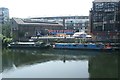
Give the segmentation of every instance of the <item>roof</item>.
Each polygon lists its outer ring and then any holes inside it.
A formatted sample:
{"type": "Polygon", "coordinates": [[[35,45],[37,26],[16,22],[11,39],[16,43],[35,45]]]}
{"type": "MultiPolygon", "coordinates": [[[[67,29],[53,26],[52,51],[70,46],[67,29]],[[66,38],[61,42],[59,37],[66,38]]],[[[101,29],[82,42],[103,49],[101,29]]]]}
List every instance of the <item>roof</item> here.
{"type": "Polygon", "coordinates": [[[64,26],[61,24],[57,24],[59,23],[54,24],[56,23],[44,22],[36,22],[38,21],[34,22],[29,22],[22,20],[24,19],[18,18],[13,18],[13,19],[17,24],[22,25],[40,25],[45,26],[43,25],[48,26],[64,26]]]}
{"type": "Polygon", "coordinates": [[[4,9],[8,10],[8,8],[2,7],[0,7],[0,9],[4,9]]]}
{"type": "Polygon", "coordinates": [[[35,44],[35,42],[12,42],[14,43],[10,43],[13,44],[35,44]]]}
{"type": "Polygon", "coordinates": [[[58,16],[54,17],[42,17],[30,18],[33,19],[89,19],[89,16],[58,16]]]}
{"type": "Polygon", "coordinates": [[[88,34],[84,32],[77,32],[73,34],[79,34],[77,35],[82,34],[88,34]]]}
{"type": "Polygon", "coordinates": [[[94,2],[119,2],[120,0],[94,0],[94,2]]]}
{"type": "Polygon", "coordinates": [[[12,44],[41,44],[45,42],[11,42],[13,43],[9,43],[12,44]]]}
{"type": "Polygon", "coordinates": [[[91,38],[93,36],[90,35],[86,35],[87,38],[91,38]]]}
{"type": "Polygon", "coordinates": [[[22,19],[18,18],[13,18],[15,22],[19,24],[23,24],[24,23],[22,19]]]}

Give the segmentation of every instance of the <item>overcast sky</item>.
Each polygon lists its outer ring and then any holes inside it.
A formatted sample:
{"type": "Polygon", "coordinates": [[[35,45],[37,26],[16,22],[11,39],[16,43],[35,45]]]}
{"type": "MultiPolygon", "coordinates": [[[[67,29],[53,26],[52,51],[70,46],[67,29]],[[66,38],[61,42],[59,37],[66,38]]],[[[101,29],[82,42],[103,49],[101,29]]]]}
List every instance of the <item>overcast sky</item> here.
{"type": "Polygon", "coordinates": [[[87,16],[89,15],[89,11],[92,6],[92,1],[94,0],[0,0],[0,7],[7,7],[9,10],[10,17],[28,18],[29,17],[44,17],[48,16],[46,17],[53,16],[71,16],[69,15],[74,16],[83,16],[81,15],[87,16]]]}

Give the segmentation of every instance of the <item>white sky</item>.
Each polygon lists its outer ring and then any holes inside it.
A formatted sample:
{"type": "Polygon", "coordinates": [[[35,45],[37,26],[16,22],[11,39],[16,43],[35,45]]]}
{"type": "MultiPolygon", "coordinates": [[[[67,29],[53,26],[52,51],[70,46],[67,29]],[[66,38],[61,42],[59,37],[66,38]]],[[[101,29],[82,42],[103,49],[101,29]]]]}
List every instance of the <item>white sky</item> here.
{"type": "Polygon", "coordinates": [[[17,17],[21,18],[34,17],[44,17],[48,16],[46,17],[53,16],[71,16],[69,15],[74,16],[87,16],[89,15],[89,11],[91,7],[92,9],[92,1],[94,0],[0,0],[0,7],[7,7],[9,10],[10,17],[17,17]]]}

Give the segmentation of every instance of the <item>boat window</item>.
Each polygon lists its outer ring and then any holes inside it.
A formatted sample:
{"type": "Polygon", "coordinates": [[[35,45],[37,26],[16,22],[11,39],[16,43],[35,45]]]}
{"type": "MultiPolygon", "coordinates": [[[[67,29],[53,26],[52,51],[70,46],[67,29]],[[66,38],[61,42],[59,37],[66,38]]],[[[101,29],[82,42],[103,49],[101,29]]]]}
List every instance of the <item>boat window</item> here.
{"type": "Polygon", "coordinates": [[[36,44],[36,46],[40,46],[40,44],[36,44]]]}
{"type": "Polygon", "coordinates": [[[84,47],[87,47],[87,45],[84,45],[84,47]]]}
{"type": "Polygon", "coordinates": [[[97,45],[96,46],[96,47],[100,47],[102,45],[99,44],[97,45]]]}
{"type": "Polygon", "coordinates": [[[78,45],[74,45],[72,46],[76,46],[78,45]]]}

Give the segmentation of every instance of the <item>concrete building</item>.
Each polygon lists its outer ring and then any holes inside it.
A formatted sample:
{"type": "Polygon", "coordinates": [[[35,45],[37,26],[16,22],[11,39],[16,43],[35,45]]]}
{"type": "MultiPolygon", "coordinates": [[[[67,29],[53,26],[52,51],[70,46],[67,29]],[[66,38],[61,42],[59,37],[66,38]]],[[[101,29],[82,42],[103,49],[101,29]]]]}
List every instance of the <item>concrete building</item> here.
{"type": "Polygon", "coordinates": [[[120,30],[120,2],[119,0],[118,6],[117,17],[117,21],[119,21],[118,28],[119,32],[120,30]]]}
{"type": "Polygon", "coordinates": [[[1,24],[5,24],[8,23],[9,19],[9,9],[7,8],[2,7],[1,9],[0,7],[0,22],[1,24]]]}
{"type": "Polygon", "coordinates": [[[87,16],[60,16],[56,17],[45,17],[31,18],[31,19],[43,21],[46,21],[57,22],[61,24],[63,24],[64,28],[64,29],[73,30],[86,31],[87,31],[87,30],[89,23],[89,17],[87,16]]]}
{"type": "Polygon", "coordinates": [[[15,40],[16,41],[20,40],[18,41],[28,41],[31,37],[36,36],[40,36],[49,35],[49,33],[50,35],[49,30],[62,30],[63,29],[63,25],[58,23],[52,22],[48,22],[36,21],[23,19],[17,18],[12,18],[10,22],[11,22],[11,25],[12,29],[11,29],[14,41],[15,40]]]}
{"type": "Polygon", "coordinates": [[[120,0],[94,0],[93,2],[93,6],[90,12],[90,31],[97,39],[102,40],[116,40],[117,38],[117,41],[119,37],[118,37],[120,34],[120,0]]]}

